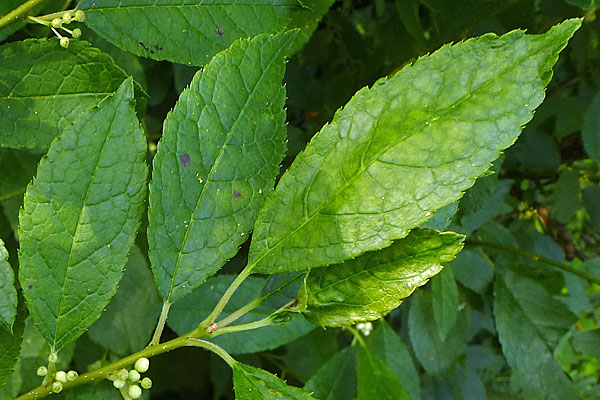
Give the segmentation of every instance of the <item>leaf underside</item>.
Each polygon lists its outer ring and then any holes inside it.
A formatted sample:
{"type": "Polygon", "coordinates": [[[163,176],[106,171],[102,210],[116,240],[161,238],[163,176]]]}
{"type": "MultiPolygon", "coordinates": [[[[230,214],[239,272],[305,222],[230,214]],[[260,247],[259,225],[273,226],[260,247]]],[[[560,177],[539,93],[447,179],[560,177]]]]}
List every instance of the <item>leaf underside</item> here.
{"type": "Polygon", "coordinates": [[[527,35],[522,31],[514,31],[500,37],[489,34],[454,45],[448,45],[408,66],[391,78],[380,79],[372,87],[360,90],[311,141],[303,153],[298,156],[262,209],[255,227],[248,261],[256,273],[278,273],[336,264],[366,252],[386,247],[432,217],[436,210],[457,200],[506,148],[516,140],[523,125],[531,119],[533,110],[543,101],[544,89],[552,75],[551,69],[568,40],[581,24],[581,20],[569,20],[540,35],[527,35]]]}
{"type": "Polygon", "coordinates": [[[111,58],[85,41],[74,40],[66,50],[59,45],[58,39],[31,39],[23,41],[12,42],[0,47],[0,145],[4,147],[47,149],[54,138],[90,107],[95,106],[102,99],[116,91],[127,75],[111,58]]]}
{"type": "Polygon", "coordinates": [[[417,287],[421,286],[442,269],[442,263],[450,262],[461,249],[463,236],[450,232],[442,233],[431,230],[422,230],[418,229],[411,232],[407,237],[397,241],[389,247],[377,252],[370,253],[338,265],[312,269],[309,273],[304,286],[300,292],[301,296],[306,296],[307,309],[303,312],[307,319],[317,325],[335,327],[354,324],[359,321],[375,320],[399,306],[402,300],[410,295],[417,287]]]}
{"type": "Polygon", "coordinates": [[[115,94],[84,114],[55,140],[39,165],[36,177],[27,189],[20,217],[20,270],[19,279],[32,316],[38,328],[54,351],[78,337],[100,316],[109,300],[114,295],[139,225],[144,204],[147,169],[145,159],[146,141],[135,115],[132,79],[127,79],[115,94]]]}
{"type": "Polygon", "coordinates": [[[244,38],[213,58],[203,71],[197,73],[188,89],[183,92],[173,111],[168,115],[164,125],[164,133],[154,160],[153,179],[150,185],[148,238],[152,265],[159,291],[165,302],[173,303],[201,284],[237,252],[240,245],[247,240],[258,211],[272,188],[285,152],[285,89],[281,83],[284,72],[286,51],[295,34],[263,35],[250,40],[244,38]]]}

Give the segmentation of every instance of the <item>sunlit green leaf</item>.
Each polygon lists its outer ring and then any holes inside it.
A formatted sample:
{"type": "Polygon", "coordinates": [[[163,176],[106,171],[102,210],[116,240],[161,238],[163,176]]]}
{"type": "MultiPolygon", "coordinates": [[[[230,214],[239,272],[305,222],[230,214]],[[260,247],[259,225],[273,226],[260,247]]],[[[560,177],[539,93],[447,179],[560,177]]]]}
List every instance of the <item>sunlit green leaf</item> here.
{"type": "Polygon", "coordinates": [[[253,400],[314,400],[310,393],[302,389],[290,386],[276,376],[264,370],[251,366],[240,363],[236,363],[232,366],[233,370],[233,381],[236,399],[253,400]]]}
{"type": "Polygon", "coordinates": [[[17,294],[15,286],[14,272],[8,261],[8,253],[3,242],[0,238],[0,330],[4,329],[5,330],[12,331],[12,327],[16,316],[17,306],[17,294]]]}

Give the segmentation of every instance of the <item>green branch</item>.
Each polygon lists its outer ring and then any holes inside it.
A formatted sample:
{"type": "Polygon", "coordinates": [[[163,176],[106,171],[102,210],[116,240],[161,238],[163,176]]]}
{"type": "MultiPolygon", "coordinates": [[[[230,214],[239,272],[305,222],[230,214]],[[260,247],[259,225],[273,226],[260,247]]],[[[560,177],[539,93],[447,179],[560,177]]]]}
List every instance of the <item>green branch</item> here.
{"type": "Polygon", "coordinates": [[[541,262],[555,267],[578,276],[598,285],[600,285],[600,279],[596,278],[585,271],[575,268],[563,263],[532,253],[520,249],[489,242],[469,239],[464,243],[469,246],[475,246],[492,249],[520,256],[535,261],[541,262]]]}
{"type": "Polygon", "coordinates": [[[7,14],[0,19],[0,30],[4,29],[10,25],[19,21],[27,17],[32,10],[38,6],[46,2],[48,0],[28,0],[20,6],[7,14]]]}

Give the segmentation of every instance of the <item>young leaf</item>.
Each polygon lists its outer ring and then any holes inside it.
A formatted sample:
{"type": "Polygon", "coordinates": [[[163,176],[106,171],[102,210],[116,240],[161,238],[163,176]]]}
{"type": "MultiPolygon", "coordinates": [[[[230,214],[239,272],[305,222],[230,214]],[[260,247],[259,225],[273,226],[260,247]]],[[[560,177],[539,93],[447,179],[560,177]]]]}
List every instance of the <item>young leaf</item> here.
{"type": "Polygon", "coordinates": [[[360,90],[312,140],[279,182],[275,194],[269,197],[258,218],[248,261],[258,273],[277,273],[335,264],[368,251],[384,248],[430,218],[436,210],[457,200],[490,165],[493,160],[518,137],[522,126],[531,119],[533,111],[541,102],[559,52],[581,24],[581,20],[569,20],[540,35],[525,35],[523,31],[513,31],[501,37],[490,34],[451,46],[445,46],[433,54],[421,58],[392,77],[380,79],[372,87],[360,90]]]}
{"type": "Polygon", "coordinates": [[[235,393],[237,399],[252,400],[316,400],[306,391],[302,389],[286,385],[285,382],[274,375],[268,372],[258,368],[240,363],[236,363],[232,366],[233,370],[233,381],[235,393]]]}
{"type": "Polygon", "coordinates": [[[0,238],[0,332],[2,329],[12,331],[13,324],[16,316],[17,306],[17,291],[16,293],[14,274],[12,267],[8,261],[8,253],[3,242],[0,238]]]}
{"type": "Polygon", "coordinates": [[[433,375],[440,375],[451,370],[457,358],[464,350],[469,335],[470,321],[470,312],[467,308],[460,312],[456,323],[442,343],[433,314],[431,294],[423,289],[415,293],[411,298],[408,322],[409,335],[416,357],[426,371],[433,375]]]}
{"type": "Polygon", "coordinates": [[[92,47],[85,41],[73,41],[67,49],[62,48],[56,39],[31,39],[9,43],[0,47],[0,145],[6,147],[47,149],[54,138],[83,113],[108,95],[114,93],[127,76],[125,72],[113,62],[109,56],[92,47]]]}
{"type": "Polygon", "coordinates": [[[189,88],[183,92],[177,104],[165,121],[164,132],[154,159],[153,179],[150,188],[150,203],[148,237],[152,266],[159,290],[164,301],[171,304],[199,286],[237,252],[239,245],[246,241],[258,211],[272,187],[285,151],[285,90],[281,83],[285,68],[285,52],[296,33],[271,36],[265,35],[236,42],[226,51],[216,56],[204,69],[196,74],[189,88]]]}
{"type": "Polygon", "coordinates": [[[520,385],[524,389],[526,398],[562,399],[578,399],[579,397],[575,388],[553,357],[552,350],[547,344],[535,324],[530,318],[507,287],[502,277],[498,277],[495,281],[494,290],[494,311],[499,338],[505,357],[520,385]]]}
{"type": "Polygon", "coordinates": [[[88,334],[93,341],[119,355],[127,355],[140,350],[149,342],[161,308],[161,302],[155,287],[152,274],[145,258],[138,247],[134,245],[131,252],[126,268],[118,290],[101,317],[88,329],[88,334]]]}
{"type": "Polygon", "coordinates": [[[305,384],[304,389],[312,393],[313,397],[323,400],[345,400],[354,398],[356,394],[356,350],[352,347],[348,346],[331,357],[305,384]]]}
{"type": "Polygon", "coordinates": [[[160,60],[168,60],[177,63],[200,66],[204,65],[217,53],[227,48],[237,39],[250,37],[263,33],[275,33],[284,30],[294,14],[312,14],[311,9],[303,8],[298,0],[265,0],[258,2],[251,0],[223,0],[218,2],[199,0],[162,0],[158,2],[154,0],[137,0],[133,2],[119,2],[112,0],[82,0],[79,5],[80,9],[85,10],[86,24],[98,34],[117,46],[134,54],[160,60]]]}
{"type": "Polygon", "coordinates": [[[375,356],[385,362],[401,381],[403,386],[410,395],[411,399],[421,399],[421,394],[419,376],[411,356],[409,350],[395,331],[382,319],[377,325],[375,330],[366,340],[368,348],[372,351],[375,356]]]}
{"type": "Polygon", "coordinates": [[[458,311],[458,291],[454,274],[450,268],[443,268],[441,272],[432,279],[432,303],[434,316],[440,337],[443,341],[456,322],[458,311]]]}
{"type": "Polygon", "coordinates": [[[367,348],[361,348],[358,358],[357,373],[358,400],[369,400],[373,399],[392,400],[410,400],[411,398],[399,379],[386,363],[381,360],[367,348]]]}
{"type": "Polygon", "coordinates": [[[52,143],[47,155],[40,162],[36,178],[28,187],[20,217],[20,267],[19,279],[32,316],[38,328],[54,351],[78,337],[98,318],[115,292],[141,219],[144,204],[147,169],[145,158],[146,142],[135,114],[132,79],[127,79],[116,93],[88,111],[52,143]]]}
{"type": "MultiPolygon", "coordinates": [[[[251,353],[273,349],[296,339],[310,332],[314,326],[298,316],[285,324],[268,326],[248,331],[235,332],[216,337],[211,340],[232,354],[251,353]]],[[[173,305],[169,313],[168,324],[175,332],[182,335],[194,329],[212,310],[234,279],[234,275],[218,275],[211,278],[203,285],[173,305]]],[[[260,296],[261,289],[265,286],[265,278],[250,276],[231,299],[224,311],[223,318],[260,296]]],[[[251,311],[234,323],[235,325],[247,323],[265,318],[281,306],[292,300],[293,296],[276,307],[270,307],[264,303],[251,311]]]]}
{"type": "Polygon", "coordinates": [[[300,291],[300,296],[306,297],[307,307],[303,314],[308,320],[318,325],[336,327],[344,325],[351,325],[358,321],[375,320],[400,305],[401,301],[442,269],[441,263],[450,262],[462,247],[463,236],[451,232],[439,233],[434,230],[413,230],[410,235],[396,242],[391,246],[381,251],[367,254],[339,265],[313,269],[309,273],[304,286],[300,291]]]}

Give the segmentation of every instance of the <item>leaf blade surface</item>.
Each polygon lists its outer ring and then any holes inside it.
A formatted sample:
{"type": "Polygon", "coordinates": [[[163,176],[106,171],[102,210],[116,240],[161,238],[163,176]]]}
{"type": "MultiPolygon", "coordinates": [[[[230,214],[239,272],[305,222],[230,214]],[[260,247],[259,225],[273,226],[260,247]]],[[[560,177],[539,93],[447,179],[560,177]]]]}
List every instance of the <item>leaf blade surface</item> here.
{"type": "Polygon", "coordinates": [[[233,381],[236,399],[253,400],[314,400],[310,393],[302,389],[286,385],[285,382],[276,376],[264,370],[251,366],[240,363],[236,363],[232,366],[233,370],[233,381]]]}
{"type": "Polygon", "coordinates": [[[17,309],[17,291],[16,293],[14,274],[12,267],[8,261],[8,253],[2,239],[0,239],[0,329],[12,331],[12,327],[16,317],[17,309]]]}

